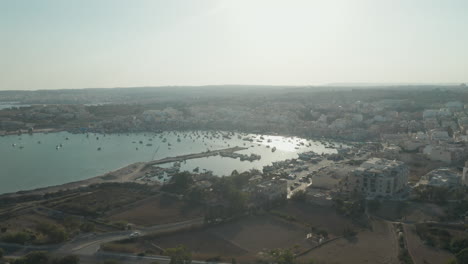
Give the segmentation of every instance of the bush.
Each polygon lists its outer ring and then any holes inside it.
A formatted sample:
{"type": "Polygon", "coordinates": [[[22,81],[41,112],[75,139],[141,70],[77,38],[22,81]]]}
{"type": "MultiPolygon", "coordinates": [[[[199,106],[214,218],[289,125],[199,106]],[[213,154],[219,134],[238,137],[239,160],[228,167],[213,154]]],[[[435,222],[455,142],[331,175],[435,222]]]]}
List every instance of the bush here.
{"type": "Polygon", "coordinates": [[[468,248],[468,239],[453,239],[450,245],[450,251],[455,254],[461,251],[462,249],[467,248],[468,248]]]}
{"type": "Polygon", "coordinates": [[[357,232],[352,229],[353,228],[347,227],[343,230],[343,236],[346,238],[355,237],[353,236],[357,235],[357,232]]]}
{"type": "Polygon", "coordinates": [[[9,243],[24,244],[27,242],[31,240],[31,236],[27,233],[25,232],[18,232],[14,233],[9,233],[3,236],[2,239],[5,242],[9,243]]]}
{"type": "Polygon", "coordinates": [[[376,200],[368,200],[367,202],[368,210],[371,212],[375,212],[380,208],[381,204],[379,200],[375,199],[376,200]]]}
{"type": "Polygon", "coordinates": [[[456,257],[458,264],[467,264],[468,262],[468,248],[466,248],[460,251],[460,252],[456,254],[456,257]]]}
{"type": "Polygon", "coordinates": [[[79,262],[79,257],[75,255],[69,255],[57,260],[55,260],[51,263],[56,264],[78,264],[79,262]]]}
{"type": "Polygon", "coordinates": [[[23,257],[16,259],[11,263],[15,264],[48,264],[49,260],[49,256],[46,252],[42,251],[34,251],[29,253],[23,257]]]}
{"type": "Polygon", "coordinates": [[[406,250],[401,250],[398,256],[399,259],[401,263],[406,264],[412,264],[414,263],[410,255],[409,254],[408,250],[404,249],[406,250]]]}
{"type": "Polygon", "coordinates": [[[293,201],[300,202],[305,202],[306,200],[306,192],[304,190],[301,190],[294,192],[291,197],[292,202],[293,201]]]}
{"type": "Polygon", "coordinates": [[[47,242],[52,243],[60,243],[65,241],[68,237],[68,235],[63,227],[54,224],[46,223],[41,223],[37,225],[36,229],[40,232],[47,236],[48,240],[47,242]]]}
{"type": "Polygon", "coordinates": [[[169,248],[165,250],[165,255],[167,255],[171,258],[169,264],[190,264],[192,259],[191,253],[185,246],[181,245],[177,246],[179,247],[173,248],[169,248]]]}
{"type": "Polygon", "coordinates": [[[80,225],[80,230],[83,232],[93,232],[95,230],[95,226],[94,224],[89,222],[86,222],[80,225]]]}

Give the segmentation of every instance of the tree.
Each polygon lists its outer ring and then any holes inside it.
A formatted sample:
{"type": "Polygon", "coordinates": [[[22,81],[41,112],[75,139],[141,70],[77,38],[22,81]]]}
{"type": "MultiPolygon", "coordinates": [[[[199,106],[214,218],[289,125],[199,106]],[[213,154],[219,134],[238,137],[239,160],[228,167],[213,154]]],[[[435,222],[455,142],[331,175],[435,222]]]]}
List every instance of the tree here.
{"type": "Polygon", "coordinates": [[[42,251],[33,251],[24,256],[23,259],[25,264],[48,264],[49,260],[49,256],[46,252],[42,251]]]}
{"type": "Polygon", "coordinates": [[[80,261],[78,256],[74,255],[69,255],[55,261],[54,264],[78,264],[79,262],[80,261]]]}
{"type": "Polygon", "coordinates": [[[291,200],[298,202],[304,202],[306,199],[306,192],[304,190],[300,190],[295,192],[294,192],[291,197],[291,200]]]}
{"type": "Polygon", "coordinates": [[[274,259],[276,264],[294,264],[295,262],[294,254],[293,254],[291,250],[287,249],[275,249],[270,252],[270,254],[274,259]]]}
{"type": "Polygon", "coordinates": [[[43,222],[45,223],[39,223],[36,228],[39,231],[48,237],[48,242],[53,243],[60,243],[64,241],[68,238],[68,234],[66,232],[63,227],[53,224],[47,223],[43,222]]]}
{"type": "Polygon", "coordinates": [[[181,194],[185,192],[190,186],[193,181],[193,180],[189,172],[180,172],[182,173],[178,173],[173,176],[172,177],[169,183],[169,184],[163,186],[162,190],[175,193],[181,194]]]}
{"type": "Polygon", "coordinates": [[[450,245],[450,251],[455,254],[461,251],[462,249],[467,248],[468,248],[468,239],[453,239],[450,245]]]}
{"type": "Polygon", "coordinates": [[[379,200],[375,199],[376,200],[368,200],[367,202],[368,210],[371,212],[375,212],[380,208],[381,204],[379,200]]]}
{"type": "Polygon", "coordinates": [[[89,222],[86,222],[80,225],[80,230],[83,232],[93,232],[95,229],[95,225],[93,223],[89,222]]]}
{"type": "Polygon", "coordinates": [[[460,264],[468,264],[468,248],[466,248],[460,251],[460,252],[456,254],[457,263],[460,264]]]}
{"type": "Polygon", "coordinates": [[[165,250],[165,255],[167,255],[171,258],[169,264],[190,264],[192,260],[191,252],[184,246],[180,245],[174,248],[169,248],[165,250]]]}
{"type": "Polygon", "coordinates": [[[15,233],[9,233],[3,236],[2,239],[4,241],[8,243],[11,243],[24,244],[29,241],[31,240],[31,237],[28,233],[24,232],[17,232],[15,233]]]}

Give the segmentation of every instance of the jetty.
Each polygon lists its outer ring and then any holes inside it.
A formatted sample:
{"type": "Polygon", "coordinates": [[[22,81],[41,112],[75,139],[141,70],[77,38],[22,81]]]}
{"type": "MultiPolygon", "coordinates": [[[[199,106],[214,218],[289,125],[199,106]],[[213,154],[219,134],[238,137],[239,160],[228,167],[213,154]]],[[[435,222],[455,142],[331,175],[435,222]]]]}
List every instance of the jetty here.
{"type": "Polygon", "coordinates": [[[246,147],[240,147],[236,146],[236,147],[227,148],[225,149],[215,150],[205,151],[205,152],[182,155],[174,157],[169,157],[157,160],[150,161],[145,164],[144,168],[151,166],[167,163],[176,162],[180,162],[185,160],[201,158],[212,156],[218,156],[216,155],[226,156],[231,153],[247,149],[246,147]]]}

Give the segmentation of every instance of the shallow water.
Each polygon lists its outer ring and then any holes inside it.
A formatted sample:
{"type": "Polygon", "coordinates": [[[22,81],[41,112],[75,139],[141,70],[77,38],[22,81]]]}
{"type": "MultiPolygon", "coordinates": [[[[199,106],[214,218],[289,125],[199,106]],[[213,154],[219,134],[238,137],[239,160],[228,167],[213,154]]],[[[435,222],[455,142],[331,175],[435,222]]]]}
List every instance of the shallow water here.
{"type": "Polygon", "coordinates": [[[44,134],[22,135],[13,135],[0,137],[0,193],[13,192],[54,185],[81,180],[100,175],[135,162],[146,161],[168,157],[187,154],[238,146],[250,148],[237,153],[249,154],[253,153],[262,155],[261,160],[252,162],[218,156],[189,160],[182,164],[181,170],[192,170],[197,167],[212,171],[218,175],[230,175],[234,169],[240,172],[254,168],[259,169],[276,161],[297,157],[297,153],[309,151],[314,151],[318,153],[336,153],[335,149],[327,148],[319,142],[299,138],[275,136],[264,136],[260,139],[261,135],[247,134],[241,134],[241,138],[248,137],[255,138],[254,143],[237,138],[239,134],[234,133],[230,139],[223,138],[219,132],[216,139],[211,132],[192,131],[194,132],[165,132],[160,134],[150,133],[122,134],[88,134],[72,134],[65,132],[44,134]],[[276,147],[276,151],[272,152],[271,147],[276,147]],[[163,142],[165,137],[168,142],[163,142]]]}

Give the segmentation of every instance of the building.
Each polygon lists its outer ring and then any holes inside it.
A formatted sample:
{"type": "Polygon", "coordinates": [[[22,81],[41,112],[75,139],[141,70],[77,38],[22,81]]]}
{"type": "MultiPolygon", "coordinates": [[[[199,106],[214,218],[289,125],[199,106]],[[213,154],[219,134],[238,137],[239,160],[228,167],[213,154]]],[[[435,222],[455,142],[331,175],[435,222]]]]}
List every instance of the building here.
{"type": "Polygon", "coordinates": [[[425,186],[448,187],[446,188],[454,187],[460,184],[461,180],[460,174],[456,171],[452,169],[448,168],[440,168],[431,171],[425,175],[421,177],[421,178],[417,184],[418,186],[422,185],[425,186]]]}
{"type": "Polygon", "coordinates": [[[464,185],[468,185],[468,161],[466,161],[464,166],[463,171],[461,182],[464,185]]]}
{"type": "Polygon", "coordinates": [[[355,178],[357,191],[359,191],[369,197],[382,196],[391,196],[404,190],[407,184],[408,176],[408,171],[407,167],[404,163],[399,161],[376,158],[371,158],[365,162],[358,168],[349,173],[355,178]]]}
{"type": "Polygon", "coordinates": [[[256,205],[260,205],[267,204],[274,201],[285,200],[287,196],[287,181],[282,179],[278,179],[276,180],[270,180],[264,181],[255,185],[251,188],[250,195],[253,201],[256,205]]]}
{"type": "Polygon", "coordinates": [[[462,161],[467,157],[464,145],[462,144],[447,144],[439,145],[429,144],[423,148],[423,154],[431,160],[437,161],[441,161],[447,163],[452,163],[462,161]]]}

